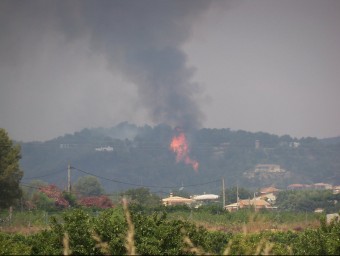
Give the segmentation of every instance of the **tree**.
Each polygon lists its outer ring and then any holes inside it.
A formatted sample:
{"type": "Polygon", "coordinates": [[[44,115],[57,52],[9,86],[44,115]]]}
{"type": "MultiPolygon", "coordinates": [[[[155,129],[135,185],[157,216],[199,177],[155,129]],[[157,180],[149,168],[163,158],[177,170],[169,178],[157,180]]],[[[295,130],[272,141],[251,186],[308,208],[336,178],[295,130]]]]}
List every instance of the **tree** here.
{"type": "Polygon", "coordinates": [[[78,179],[75,185],[75,188],[77,192],[84,196],[98,196],[104,193],[104,190],[101,184],[97,178],[93,176],[83,176],[78,179]]]}
{"type": "Polygon", "coordinates": [[[23,175],[23,171],[19,168],[19,161],[21,157],[20,152],[20,145],[14,145],[12,141],[5,130],[0,128],[0,208],[5,208],[11,206],[15,200],[21,197],[22,192],[19,186],[20,181],[23,175]]]}
{"type": "Polygon", "coordinates": [[[28,201],[32,199],[33,196],[36,192],[38,188],[43,187],[48,185],[48,183],[47,182],[40,180],[36,179],[29,182],[30,183],[26,186],[22,187],[22,191],[23,193],[22,197],[24,201],[28,201]]]}
{"type": "Polygon", "coordinates": [[[229,204],[237,202],[237,192],[238,194],[239,199],[246,199],[251,198],[253,197],[253,193],[250,191],[246,189],[241,187],[237,189],[237,187],[231,187],[233,188],[229,188],[225,189],[226,203],[227,204],[229,204]]]}
{"type": "Polygon", "coordinates": [[[75,207],[73,206],[77,206],[77,199],[75,195],[71,193],[64,191],[62,193],[62,197],[68,202],[70,206],[75,207]]]}
{"type": "Polygon", "coordinates": [[[131,189],[130,189],[121,194],[122,196],[126,196],[127,197],[134,203],[144,206],[156,206],[160,205],[160,198],[157,196],[152,194],[148,188],[140,187],[141,188],[131,189]]]}
{"type": "Polygon", "coordinates": [[[51,198],[49,198],[46,194],[39,192],[37,192],[33,195],[32,200],[32,201],[34,208],[38,208],[38,209],[47,211],[51,211],[56,209],[55,204],[55,200],[51,198]]]}

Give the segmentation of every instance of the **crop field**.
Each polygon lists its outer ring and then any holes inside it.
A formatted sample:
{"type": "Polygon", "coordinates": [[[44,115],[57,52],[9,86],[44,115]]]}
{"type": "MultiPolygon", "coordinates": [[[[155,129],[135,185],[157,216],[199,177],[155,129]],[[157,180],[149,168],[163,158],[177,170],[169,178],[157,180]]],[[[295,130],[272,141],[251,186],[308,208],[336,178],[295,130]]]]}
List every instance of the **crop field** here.
{"type": "Polygon", "coordinates": [[[255,212],[249,209],[231,213],[219,211],[218,208],[210,207],[195,210],[182,207],[155,209],[136,207],[124,204],[111,209],[104,210],[76,208],[60,212],[48,213],[43,211],[21,212],[14,212],[10,221],[5,218],[6,212],[1,212],[0,254],[5,255],[11,254],[40,255],[75,255],[79,254],[92,255],[126,255],[137,254],[160,255],[236,255],[340,255],[340,225],[337,221],[327,225],[323,214],[284,212],[255,212]]]}

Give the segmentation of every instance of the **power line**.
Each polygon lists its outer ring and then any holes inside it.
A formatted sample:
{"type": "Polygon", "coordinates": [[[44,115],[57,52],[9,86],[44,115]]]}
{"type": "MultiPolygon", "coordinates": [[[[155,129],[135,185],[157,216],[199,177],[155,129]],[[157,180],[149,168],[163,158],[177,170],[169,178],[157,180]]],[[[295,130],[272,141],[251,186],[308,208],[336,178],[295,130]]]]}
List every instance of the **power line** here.
{"type": "MultiPolygon", "coordinates": [[[[72,166],[70,168],[95,177],[109,181],[122,184],[134,186],[139,187],[141,187],[141,185],[140,184],[125,182],[114,179],[111,179],[94,174],[80,169],[72,166]]],[[[171,189],[178,188],[181,186],[165,186],[147,185],[143,185],[142,187],[151,188],[162,188],[171,189]]],[[[200,186],[212,183],[220,182],[220,180],[214,180],[208,182],[197,184],[186,185],[186,187],[191,187],[200,186]]]]}
{"type": "MultiPolygon", "coordinates": [[[[34,186],[25,184],[26,183],[20,183],[21,186],[34,189],[39,190],[41,187],[34,186]]],[[[169,193],[160,190],[158,191],[153,191],[150,193],[155,194],[167,194],[169,193]]],[[[118,193],[106,193],[101,195],[108,196],[115,196],[120,194],[118,193]]],[[[78,193],[74,191],[71,193],[76,194],[78,193]]]]}
{"type": "Polygon", "coordinates": [[[40,178],[46,177],[59,173],[61,173],[59,170],[58,171],[44,175],[32,177],[25,177],[21,179],[23,180],[28,180],[40,178]]]}
{"type": "Polygon", "coordinates": [[[40,187],[33,186],[22,183],[20,183],[20,185],[26,187],[36,189],[40,189],[40,187]]]}

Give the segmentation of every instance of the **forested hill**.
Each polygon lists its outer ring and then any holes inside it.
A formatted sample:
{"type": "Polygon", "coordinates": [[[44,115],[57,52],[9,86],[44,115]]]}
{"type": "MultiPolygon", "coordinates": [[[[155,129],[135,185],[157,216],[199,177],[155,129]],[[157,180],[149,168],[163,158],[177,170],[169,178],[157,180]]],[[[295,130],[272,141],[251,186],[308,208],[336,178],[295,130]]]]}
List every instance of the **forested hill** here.
{"type": "Polygon", "coordinates": [[[190,157],[199,162],[199,168],[197,172],[193,170],[192,166],[181,163],[176,163],[176,154],[169,149],[170,141],[176,133],[174,129],[166,125],[138,127],[128,123],[122,123],[114,127],[108,128],[87,129],[44,142],[37,142],[21,143],[22,149],[22,155],[21,166],[24,172],[23,182],[28,183],[34,179],[39,179],[65,187],[67,179],[67,167],[69,163],[77,169],[72,169],[72,182],[76,181],[80,176],[92,174],[98,177],[107,191],[116,191],[143,186],[150,187],[152,191],[159,191],[168,192],[177,189],[183,189],[190,192],[203,193],[218,193],[221,189],[221,178],[225,179],[226,186],[240,185],[255,188],[271,185],[283,188],[292,183],[307,183],[326,182],[335,185],[340,183],[340,144],[336,141],[340,138],[333,138],[334,144],[329,140],[324,141],[309,137],[300,139],[293,138],[287,135],[279,136],[261,132],[253,133],[239,130],[235,131],[228,129],[201,129],[187,133],[190,149],[190,157]],[[285,172],[277,174],[259,174],[254,172],[257,164],[277,164],[285,172]]]}

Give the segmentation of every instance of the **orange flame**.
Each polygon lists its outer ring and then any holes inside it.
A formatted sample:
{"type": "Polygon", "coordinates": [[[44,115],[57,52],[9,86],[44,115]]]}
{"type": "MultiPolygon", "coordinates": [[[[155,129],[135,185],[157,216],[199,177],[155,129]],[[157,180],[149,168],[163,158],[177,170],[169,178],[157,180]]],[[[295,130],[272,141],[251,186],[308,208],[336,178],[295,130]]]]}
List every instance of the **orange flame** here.
{"type": "Polygon", "coordinates": [[[189,157],[189,150],[188,143],[186,139],[185,135],[183,132],[179,132],[181,133],[177,136],[174,136],[171,142],[170,147],[176,154],[176,162],[178,162],[182,161],[186,164],[188,164],[192,165],[193,169],[196,171],[198,171],[199,164],[197,161],[193,160],[189,157]]]}

